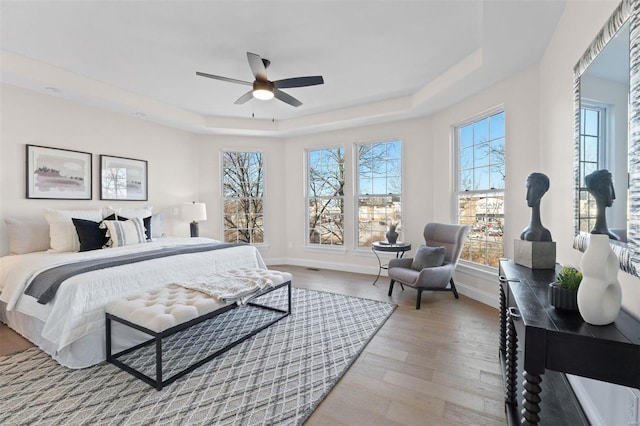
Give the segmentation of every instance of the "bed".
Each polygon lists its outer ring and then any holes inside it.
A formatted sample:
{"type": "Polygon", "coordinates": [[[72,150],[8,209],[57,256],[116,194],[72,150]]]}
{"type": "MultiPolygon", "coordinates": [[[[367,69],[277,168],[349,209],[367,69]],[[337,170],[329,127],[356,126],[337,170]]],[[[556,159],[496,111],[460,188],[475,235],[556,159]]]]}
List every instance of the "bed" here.
{"type": "MultiPolygon", "coordinates": [[[[165,248],[207,243],[222,243],[206,238],[155,238],[149,242],[105,249],[77,252],[58,252],[44,251],[0,257],[0,320],[45,351],[62,365],[71,368],[84,368],[106,360],[104,307],[108,302],[129,295],[179,281],[195,279],[199,276],[221,272],[238,267],[267,268],[255,246],[241,245],[215,250],[189,253],[147,260],[83,273],[64,280],[52,300],[46,304],[38,303],[38,299],[23,292],[38,273],[49,268],[81,261],[98,261],[103,258],[122,256],[165,248]]],[[[115,351],[125,348],[144,339],[138,332],[124,329],[118,332],[119,340],[113,343],[115,351]]]]}

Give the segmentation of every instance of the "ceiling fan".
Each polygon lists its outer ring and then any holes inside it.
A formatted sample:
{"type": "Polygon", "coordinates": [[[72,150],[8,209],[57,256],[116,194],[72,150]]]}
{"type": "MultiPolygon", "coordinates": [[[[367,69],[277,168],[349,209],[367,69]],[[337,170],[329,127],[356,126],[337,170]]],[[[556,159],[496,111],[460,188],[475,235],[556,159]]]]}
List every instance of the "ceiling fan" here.
{"type": "Polygon", "coordinates": [[[268,100],[274,97],[294,107],[298,107],[303,104],[297,99],[279,89],[302,87],[324,84],[323,76],[312,76],[288,78],[275,81],[268,80],[266,70],[270,64],[270,61],[262,58],[258,55],[253,53],[247,52],[247,56],[250,67],[255,78],[254,83],[246,81],[199,72],[195,75],[244,85],[253,86],[252,90],[246,93],[236,100],[234,104],[244,104],[253,97],[262,100],[268,100]]]}

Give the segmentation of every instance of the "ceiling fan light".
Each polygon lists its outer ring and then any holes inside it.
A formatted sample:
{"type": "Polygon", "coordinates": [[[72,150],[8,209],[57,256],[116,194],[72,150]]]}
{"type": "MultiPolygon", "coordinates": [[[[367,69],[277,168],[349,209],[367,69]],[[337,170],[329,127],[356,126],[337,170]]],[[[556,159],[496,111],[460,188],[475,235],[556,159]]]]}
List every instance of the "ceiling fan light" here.
{"type": "Polygon", "coordinates": [[[264,81],[256,80],[253,84],[253,94],[254,98],[261,100],[269,100],[274,97],[273,88],[269,81],[264,81]]]}
{"type": "Polygon", "coordinates": [[[273,99],[274,95],[272,91],[267,89],[254,89],[253,94],[253,95],[256,99],[263,100],[268,100],[273,99]]]}

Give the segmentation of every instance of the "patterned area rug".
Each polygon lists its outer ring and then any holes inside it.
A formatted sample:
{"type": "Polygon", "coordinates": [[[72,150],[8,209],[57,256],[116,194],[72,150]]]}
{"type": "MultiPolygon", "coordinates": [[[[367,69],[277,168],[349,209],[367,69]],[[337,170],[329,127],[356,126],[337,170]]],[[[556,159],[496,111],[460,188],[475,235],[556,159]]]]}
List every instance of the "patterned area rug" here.
{"type": "MultiPolygon", "coordinates": [[[[253,337],[159,391],[110,364],[103,363],[87,369],[73,370],[62,367],[47,355],[35,348],[0,358],[0,425],[37,424],[93,425],[98,424],[138,425],[157,424],[235,424],[249,425],[272,424],[302,424],[356,359],[365,346],[396,308],[391,304],[312,290],[292,289],[292,314],[253,337]]],[[[165,346],[165,364],[181,368],[195,358],[199,359],[215,349],[220,342],[238,335],[243,330],[269,318],[272,312],[244,306],[182,333],[165,346]]],[[[154,367],[153,353],[145,350],[124,362],[137,362],[136,368],[154,367]]],[[[285,292],[277,291],[262,297],[271,304],[285,303],[285,292]]]]}

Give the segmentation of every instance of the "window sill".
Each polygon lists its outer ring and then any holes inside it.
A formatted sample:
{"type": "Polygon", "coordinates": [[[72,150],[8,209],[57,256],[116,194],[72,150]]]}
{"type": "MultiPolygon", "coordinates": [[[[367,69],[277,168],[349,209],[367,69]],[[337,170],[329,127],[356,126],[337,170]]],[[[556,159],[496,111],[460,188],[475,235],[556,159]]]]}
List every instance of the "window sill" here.
{"type": "Polygon", "coordinates": [[[304,245],[304,251],[309,252],[325,253],[346,254],[347,252],[346,248],[342,246],[337,247],[335,246],[326,246],[318,245],[320,246],[310,245],[304,245]]]}
{"type": "Polygon", "coordinates": [[[493,280],[497,278],[498,274],[498,268],[493,267],[462,260],[459,260],[457,268],[459,272],[475,276],[489,280],[493,280]]]}

